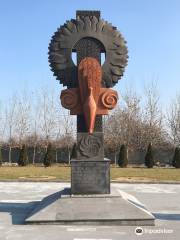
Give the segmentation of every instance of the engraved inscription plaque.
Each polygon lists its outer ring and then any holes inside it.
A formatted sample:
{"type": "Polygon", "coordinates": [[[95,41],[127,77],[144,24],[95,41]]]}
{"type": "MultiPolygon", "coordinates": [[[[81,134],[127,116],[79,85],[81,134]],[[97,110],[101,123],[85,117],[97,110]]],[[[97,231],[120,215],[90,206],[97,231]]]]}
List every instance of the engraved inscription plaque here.
{"type": "Polygon", "coordinates": [[[74,194],[109,194],[110,192],[110,160],[106,159],[102,161],[93,161],[93,159],[89,160],[83,161],[72,160],[71,163],[72,170],[71,175],[71,193],[74,194]]]}

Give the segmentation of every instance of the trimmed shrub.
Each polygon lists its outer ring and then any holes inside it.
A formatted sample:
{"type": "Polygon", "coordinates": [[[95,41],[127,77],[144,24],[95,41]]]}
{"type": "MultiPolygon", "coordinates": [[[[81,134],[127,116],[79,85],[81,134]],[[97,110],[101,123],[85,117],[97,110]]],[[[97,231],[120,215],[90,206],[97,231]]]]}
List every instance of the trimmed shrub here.
{"type": "Polygon", "coordinates": [[[176,147],[175,150],[173,158],[172,165],[176,168],[180,168],[180,148],[178,147],[176,147]]]}
{"type": "Polygon", "coordinates": [[[76,159],[77,157],[77,146],[75,142],[74,144],[71,152],[71,155],[70,159],[76,159]]]}
{"type": "Polygon", "coordinates": [[[0,146],[0,166],[2,166],[3,159],[2,156],[2,150],[0,146]]]}
{"type": "Polygon", "coordinates": [[[44,166],[47,167],[51,166],[51,165],[53,158],[53,152],[51,143],[49,143],[47,147],[47,148],[43,161],[44,166]]]}
{"type": "Polygon", "coordinates": [[[125,146],[124,144],[122,145],[121,146],[119,154],[118,163],[119,167],[125,168],[126,166],[127,168],[128,162],[128,156],[126,144],[125,146]]]}
{"type": "Polygon", "coordinates": [[[28,163],[28,158],[26,146],[27,145],[23,144],[21,149],[20,152],[18,161],[18,165],[21,166],[26,166],[28,163]]]}
{"type": "Polygon", "coordinates": [[[154,164],[154,155],[152,147],[152,143],[151,142],[148,146],[148,147],[145,157],[145,164],[147,168],[153,168],[154,164]]]}

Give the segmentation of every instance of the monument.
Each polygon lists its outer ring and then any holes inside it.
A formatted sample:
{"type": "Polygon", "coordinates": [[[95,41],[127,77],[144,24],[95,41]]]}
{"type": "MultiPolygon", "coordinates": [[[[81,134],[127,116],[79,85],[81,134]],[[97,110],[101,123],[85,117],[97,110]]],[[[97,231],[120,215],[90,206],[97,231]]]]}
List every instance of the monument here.
{"type": "Polygon", "coordinates": [[[32,224],[50,223],[69,224],[96,224],[111,225],[115,224],[122,225],[154,225],[154,218],[148,211],[143,209],[139,204],[127,199],[116,190],[110,188],[110,160],[104,158],[103,133],[102,116],[107,114],[116,106],[118,99],[118,93],[112,89],[112,88],[122,76],[128,59],[126,43],[119,31],[109,23],[101,18],[99,11],[76,11],[76,18],[66,22],[64,25],[57,29],[51,40],[49,47],[49,60],[51,69],[56,77],[67,89],[62,90],[60,97],[61,103],[63,107],[69,110],[71,115],[77,115],[77,136],[76,153],[74,157],[71,161],[71,188],[56,193],[43,199],[27,218],[25,223],[32,224]],[[77,56],[77,64],[74,63],[72,57],[73,51],[77,56]],[[101,64],[101,55],[105,53],[105,62],[101,64]]]}
{"type": "Polygon", "coordinates": [[[70,115],[77,115],[77,136],[76,159],[71,160],[71,190],[72,194],[97,194],[110,193],[110,160],[104,158],[103,136],[102,115],[105,115],[116,106],[118,100],[118,96],[117,92],[111,89],[116,84],[123,74],[127,61],[127,49],[125,41],[118,30],[109,23],[101,18],[99,11],[77,11],[76,16],[76,20],[72,19],[59,28],[52,38],[49,48],[49,60],[51,69],[56,77],[63,86],[67,86],[67,89],[62,91],[60,96],[62,106],[70,111],[70,115]],[[72,59],[72,52],[77,53],[77,65],[75,65],[72,59]],[[105,53],[105,62],[101,67],[101,55],[105,53]]]}

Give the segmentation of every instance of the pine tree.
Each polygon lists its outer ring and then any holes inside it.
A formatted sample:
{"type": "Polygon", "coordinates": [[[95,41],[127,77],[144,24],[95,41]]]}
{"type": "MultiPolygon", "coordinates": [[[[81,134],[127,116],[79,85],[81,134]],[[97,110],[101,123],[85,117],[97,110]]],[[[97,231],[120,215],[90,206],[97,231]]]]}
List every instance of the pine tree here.
{"type": "Polygon", "coordinates": [[[77,147],[76,143],[74,143],[71,153],[71,157],[69,158],[73,159],[76,159],[77,157],[77,147]]]}
{"type": "Polygon", "coordinates": [[[0,166],[2,166],[3,159],[2,156],[2,148],[0,146],[0,166]]]}
{"type": "Polygon", "coordinates": [[[47,167],[51,166],[52,160],[53,159],[53,155],[52,146],[50,142],[47,147],[47,148],[44,158],[43,163],[45,167],[47,167]]]}
{"type": "Polygon", "coordinates": [[[20,152],[18,161],[18,165],[21,166],[26,166],[28,163],[28,156],[26,146],[27,145],[23,144],[21,149],[20,152]]]}
{"type": "Polygon", "coordinates": [[[121,146],[119,154],[118,163],[119,167],[125,168],[126,166],[127,168],[128,162],[128,157],[126,144],[125,146],[124,144],[122,145],[121,146]]]}
{"type": "Polygon", "coordinates": [[[154,156],[152,147],[152,143],[151,142],[148,146],[148,147],[145,158],[145,165],[149,168],[153,168],[154,164],[154,156]]]}
{"type": "Polygon", "coordinates": [[[175,150],[173,158],[172,165],[176,168],[180,168],[180,148],[178,147],[176,147],[175,150]]]}

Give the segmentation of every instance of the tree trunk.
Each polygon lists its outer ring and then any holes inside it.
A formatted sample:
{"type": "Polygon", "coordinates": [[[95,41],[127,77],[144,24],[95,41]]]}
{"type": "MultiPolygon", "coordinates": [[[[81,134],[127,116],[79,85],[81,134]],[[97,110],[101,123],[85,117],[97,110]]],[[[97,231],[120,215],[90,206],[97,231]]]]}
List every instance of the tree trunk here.
{"type": "Polygon", "coordinates": [[[36,151],[36,145],[34,145],[33,154],[33,166],[35,163],[36,151]]]}
{"type": "Polygon", "coordinates": [[[9,162],[11,165],[11,150],[12,150],[11,146],[9,146],[9,162]]]}
{"type": "Polygon", "coordinates": [[[71,153],[70,152],[69,145],[68,148],[68,162],[70,166],[70,159],[71,161],[70,157],[71,153]]]}
{"type": "Polygon", "coordinates": [[[117,165],[117,161],[116,152],[115,150],[114,161],[116,167],[117,165]]]}

